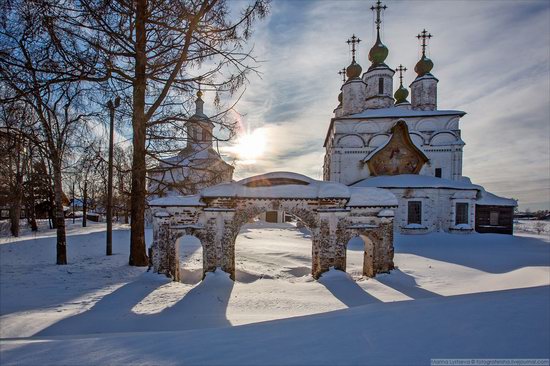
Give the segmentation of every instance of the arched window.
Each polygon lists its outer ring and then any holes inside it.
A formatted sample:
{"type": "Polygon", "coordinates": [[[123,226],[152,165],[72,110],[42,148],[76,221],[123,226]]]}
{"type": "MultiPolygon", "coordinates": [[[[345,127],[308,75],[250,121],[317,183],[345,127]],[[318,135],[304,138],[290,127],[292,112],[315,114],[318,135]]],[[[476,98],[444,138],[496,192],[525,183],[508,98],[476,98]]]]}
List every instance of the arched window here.
{"type": "Polygon", "coordinates": [[[383,94],[384,92],[384,80],[383,78],[379,78],[378,89],[379,89],[378,92],[379,94],[383,94]]]}

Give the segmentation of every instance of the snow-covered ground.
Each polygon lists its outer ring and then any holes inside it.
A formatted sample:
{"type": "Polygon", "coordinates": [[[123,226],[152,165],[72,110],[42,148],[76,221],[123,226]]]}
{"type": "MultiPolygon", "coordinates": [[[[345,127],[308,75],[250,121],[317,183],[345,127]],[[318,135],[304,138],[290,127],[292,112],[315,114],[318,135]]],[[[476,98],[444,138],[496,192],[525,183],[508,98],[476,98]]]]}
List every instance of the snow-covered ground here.
{"type": "Polygon", "coordinates": [[[253,224],[244,228],[236,243],[237,282],[233,282],[222,272],[209,273],[200,283],[201,250],[198,241],[190,236],[181,239],[182,282],[171,282],[163,276],[127,266],[129,232],[127,225],[114,226],[114,256],[105,257],[104,224],[91,223],[85,230],[69,223],[69,266],[55,266],[55,231],[44,230],[34,235],[27,232],[20,238],[0,238],[0,364],[46,365],[51,364],[335,364],[429,364],[430,358],[550,358],[550,241],[548,236],[512,236],[492,234],[396,236],[396,270],[373,279],[361,278],[362,242],[354,241],[348,247],[348,273],[331,271],[316,282],[310,277],[311,243],[308,233],[288,224],[253,224]]]}
{"type": "Polygon", "coordinates": [[[531,234],[542,235],[549,237],[550,235],[550,221],[546,220],[518,220],[514,222],[514,232],[519,233],[531,234]]]}

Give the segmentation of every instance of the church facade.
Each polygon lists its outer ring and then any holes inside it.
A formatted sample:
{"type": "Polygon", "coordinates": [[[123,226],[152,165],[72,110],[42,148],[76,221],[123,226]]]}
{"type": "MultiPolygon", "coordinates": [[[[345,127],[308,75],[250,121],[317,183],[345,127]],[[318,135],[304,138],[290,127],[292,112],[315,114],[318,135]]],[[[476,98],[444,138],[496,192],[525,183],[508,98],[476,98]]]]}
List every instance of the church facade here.
{"type": "Polygon", "coordinates": [[[411,99],[409,103],[409,90],[403,86],[403,72],[407,70],[401,65],[395,70],[384,63],[390,50],[382,43],[380,34],[381,12],[387,8],[378,1],[371,9],[376,13],[377,38],[368,55],[370,66],[365,73],[355,59],[355,45],[361,41],[354,35],[348,42],[352,47],[352,61],[345,71],[346,78],[342,86],[338,105],[331,120],[324,143],[325,151],[323,170],[323,180],[337,182],[354,187],[373,187],[390,189],[396,196],[399,204],[395,214],[394,229],[402,233],[423,233],[435,231],[456,232],[483,232],[512,233],[514,208],[517,204],[515,200],[499,197],[488,192],[462,175],[464,141],[461,137],[460,120],[466,113],[456,110],[438,109],[437,85],[439,81],[431,72],[434,64],[426,55],[426,47],[431,35],[425,30],[417,36],[422,42],[422,56],[415,66],[416,78],[410,85],[411,99]],[[393,93],[395,72],[399,73],[399,88],[393,93]]]}

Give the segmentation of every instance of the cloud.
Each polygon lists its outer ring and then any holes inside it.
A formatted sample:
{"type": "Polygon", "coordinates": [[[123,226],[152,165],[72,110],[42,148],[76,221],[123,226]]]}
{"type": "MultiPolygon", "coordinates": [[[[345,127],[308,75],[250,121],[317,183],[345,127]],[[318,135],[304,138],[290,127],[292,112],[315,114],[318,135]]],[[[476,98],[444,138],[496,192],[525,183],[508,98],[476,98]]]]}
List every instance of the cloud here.
{"type": "MultiPolygon", "coordinates": [[[[468,113],[461,121],[462,136],[465,142],[463,173],[496,194],[519,198],[521,207],[541,208],[550,206],[549,187],[550,175],[550,113],[548,105],[550,98],[550,4],[545,1],[508,2],[504,1],[388,1],[383,26],[383,40],[390,50],[387,64],[393,67],[402,64],[409,69],[404,78],[408,84],[414,80],[414,66],[420,55],[416,34],[425,28],[434,35],[428,51],[435,64],[433,72],[439,79],[439,109],[464,109],[468,113]]],[[[250,129],[263,128],[266,132],[265,154],[254,164],[237,166],[236,177],[275,170],[291,170],[319,178],[324,154],[323,141],[335,107],[341,82],[337,71],[348,64],[350,59],[346,40],[354,33],[362,39],[358,53],[358,62],[366,69],[369,65],[367,55],[375,36],[370,3],[363,1],[274,1],[270,18],[259,24],[253,40],[256,55],[262,60],[261,77],[253,76],[246,92],[236,109],[244,115],[244,124],[250,129]]]]}

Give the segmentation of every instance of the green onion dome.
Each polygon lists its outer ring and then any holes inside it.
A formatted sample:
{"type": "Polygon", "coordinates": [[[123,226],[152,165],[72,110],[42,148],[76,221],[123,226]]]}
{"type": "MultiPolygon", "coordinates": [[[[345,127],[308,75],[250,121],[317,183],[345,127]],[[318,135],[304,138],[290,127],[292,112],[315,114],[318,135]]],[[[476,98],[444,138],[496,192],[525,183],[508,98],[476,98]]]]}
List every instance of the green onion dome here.
{"type": "Polygon", "coordinates": [[[397,104],[405,102],[407,102],[407,98],[409,94],[409,91],[402,85],[401,85],[394,94],[395,102],[397,104]]]}
{"type": "Polygon", "coordinates": [[[376,66],[384,63],[389,53],[389,51],[387,47],[382,43],[379,36],[378,35],[376,42],[372,48],[370,49],[368,57],[374,66],[376,66]]]}
{"type": "Polygon", "coordinates": [[[346,74],[349,80],[350,79],[356,78],[360,77],[362,71],[362,67],[357,63],[356,64],[355,60],[347,67],[346,72],[346,74]]]}
{"type": "Polygon", "coordinates": [[[343,98],[343,94],[341,91],[338,96],[338,100],[341,105],[342,103],[343,98]]]}
{"type": "Polygon", "coordinates": [[[422,57],[415,66],[414,71],[415,69],[415,71],[419,77],[423,76],[429,73],[432,69],[434,65],[432,61],[424,55],[422,57]]]}

